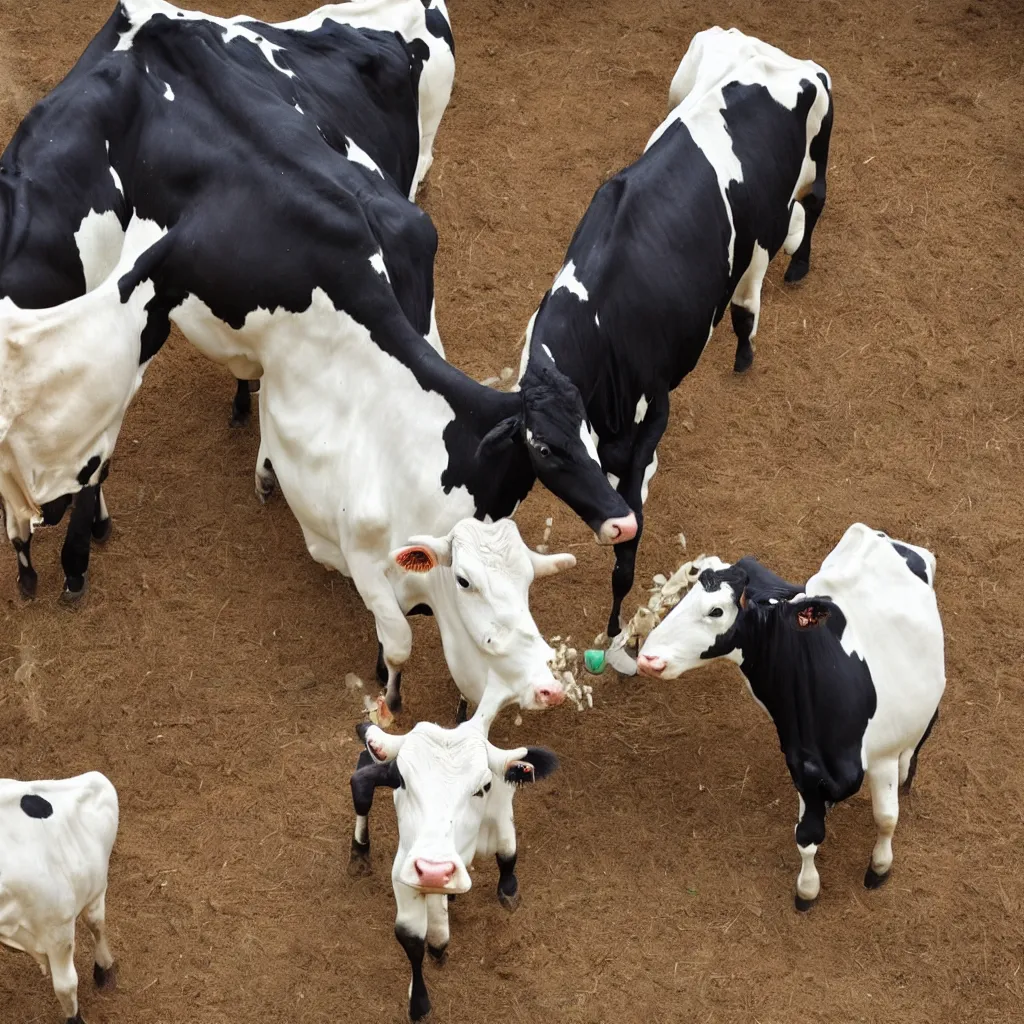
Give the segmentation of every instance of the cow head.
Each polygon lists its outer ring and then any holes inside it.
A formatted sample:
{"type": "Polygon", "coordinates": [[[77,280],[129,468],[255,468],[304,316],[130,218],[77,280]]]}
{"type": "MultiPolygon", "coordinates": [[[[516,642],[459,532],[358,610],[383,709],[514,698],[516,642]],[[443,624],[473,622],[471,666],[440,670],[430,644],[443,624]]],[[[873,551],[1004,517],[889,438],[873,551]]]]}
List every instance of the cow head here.
{"type": "Polygon", "coordinates": [[[374,725],[363,724],[358,729],[375,763],[357,770],[350,779],[356,813],[368,815],[376,787],[383,786],[393,789],[399,832],[399,847],[392,874],[393,879],[423,893],[464,893],[473,885],[467,869],[473,857],[492,786],[507,783],[519,785],[549,776],[559,765],[554,754],[543,748],[501,749],[489,743],[479,723],[473,720],[450,730],[423,721],[405,735],[390,735],[374,725]]]}
{"type": "Polygon", "coordinates": [[[536,477],[591,527],[600,543],[613,544],[633,539],[637,531],[636,517],[623,497],[612,487],[602,468],[591,436],[582,398],[576,386],[552,364],[539,365],[530,362],[519,383],[522,405],[520,414],[504,419],[484,437],[478,449],[478,457],[511,444],[524,444],[536,477]]]}
{"type": "Polygon", "coordinates": [[[549,665],[554,653],[538,630],[529,609],[529,587],[535,577],[551,575],[576,564],[573,554],[541,555],[524,545],[514,521],[505,519],[489,524],[470,518],[459,522],[446,537],[411,537],[410,544],[391,553],[390,560],[403,577],[396,580],[405,595],[404,606],[420,602],[431,606],[438,623],[447,662],[459,689],[478,704],[488,723],[505,704],[516,703],[524,709],[536,710],[562,704],[565,694],[549,665]]]}
{"type": "Polygon", "coordinates": [[[696,583],[668,615],[648,636],[637,658],[638,671],[643,675],[663,679],[674,679],[712,658],[738,655],[735,639],[735,628],[745,603],[745,591],[748,580],[746,572],[738,565],[729,565],[715,558],[708,560],[696,583]]]}

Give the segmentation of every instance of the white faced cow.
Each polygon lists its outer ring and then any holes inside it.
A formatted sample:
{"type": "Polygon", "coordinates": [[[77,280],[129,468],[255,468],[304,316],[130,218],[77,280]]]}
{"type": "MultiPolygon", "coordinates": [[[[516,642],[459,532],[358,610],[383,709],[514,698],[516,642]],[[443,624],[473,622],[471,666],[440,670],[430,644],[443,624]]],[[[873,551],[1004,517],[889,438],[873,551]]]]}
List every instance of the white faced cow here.
{"type": "MultiPolygon", "coordinates": [[[[168,228],[195,214],[185,233],[202,232],[204,222],[226,242],[221,263],[237,263],[240,280],[255,288],[245,263],[298,252],[285,234],[273,233],[255,212],[268,205],[258,186],[246,190],[242,183],[262,168],[264,182],[295,189],[291,161],[303,159],[290,125],[302,121],[334,159],[355,161],[412,197],[431,163],[433,140],[450,95],[454,71],[453,41],[443,0],[367,0],[331,5],[291,22],[271,26],[245,16],[223,19],[156,0],[122,0],[67,77],[29,112],[0,158],[0,294],[24,310],[60,307],[106,281],[120,259],[125,229],[134,214],[168,228]],[[252,219],[285,247],[268,253],[239,240],[230,225],[252,219]],[[217,222],[195,209],[203,193],[219,194],[217,222]],[[269,133],[279,141],[276,148],[265,143],[269,133]]],[[[83,508],[73,513],[62,561],[74,563],[63,588],[65,601],[82,595],[91,539],[104,541],[111,531],[99,482],[72,482],[70,491],[41,506],[32,522],[57,523],[78,492],[83,508]]],[[[18,583],[25,598],[35,595],[37,577],[31,562],[30,535],[18,523],[18,583]]],[[[165,339],[168,308],[162,301],[137,359],[145,365],[165,339]]],[[[245,423],[250,411],[249,383],[239,380],[231,422],[245,423]]],[[[120,376],[124,368],[91,349],[97,372],[120,376]]],[[[233,365],[239,377],[259,377],[260,365],[241,356],[233,365]]],[[[430,293],[422,331],[439,347],[430,293]]],[[[52,394],[67,396],[67,381],[56,379],[52,394]]],[[[69,352],[68,362],[80,364],[83,355],[69,352]]],[[[402,280],[395,287],[408,306],[402,280]]]]}
{"type": "Polygon", "coordinates": [[[0,943],[31,954],[45,974],[49,972],[67,1024],[84,1024],[78,1008],[78,979],[74,963],[76,919],[82,914],[95,942],[93,981],[101,987],[113,982],[113,958],[106,938],[105,903],[109,859],[118,828],[118,797],[112,784],[100,773],[92,772],[65,780],[28,782],[0,779],[0,943]]]}
{"type": "Polygon", "coordinates": [[[807,911],[820,893],[820,880],[813,858],[825,835],[825,813],[831,805],[856,793],[867,775],[878,834],[863,884],[873,889],[888,879],[893,857],[892,840],[899,812],[898,786],[911,787],[920,749],[936,721],[945,683],[943,632],[933,587],[936,560],[930,551],[893,540],[862,524],[854,524],[803,588],[785,582],[749,557],[731,566],[719,561],[701,573],[697,584],[648,637],[637,660],[641,674],[671,680],[713,658],[725,657],[737,662],[755,699],[771,716],[800,802],[796,838],[802,862],[796,888],[796,908],[807,911]]]}
{"type": "Polygon", "coordinates": [[[408,957],[413,971],[408,1008],[411,1020],[422,1020],[431,1010],[422,970],[425,950],[439,963],[444,963],[449,939],[448,900],[473,886],[468,869],[475,857],[495,855],[499,871],[498,898],[511,911],[518,903],[516,836],[512,804],[516,787],[548,776],[559,766],[555,755],[542,747],[502,750],[489,743],[478,721],[471,721],[449,730],[430,723],[419,723],[408,735],[392,735],[365,723],[358,729],[367,746],[350,781],[357,819],[352,846],[352,874],[369,870],[369,837],[367,819],[377,786],[393,789],[400,841],[391,872],[396,905],[395,935],[408,957]]]}
{"type": "Polygon", "coordinates": [[[446,537],[413,537],[409,544],[391,553],[387,575],[404,614],[429,608],[437,620],[447,664],[465,700],[477,706],[475,713],[486,733],[500,709],[510,704],[534,711],[561,705],[565,691],[549,666],[554,653],[537,629],[529,609],[530,581],[575,566],[576,558],[569,553],[542,555],[525,546],[514,522],[506,518],[490,525],[468,518],[457,523],[446,537]]]}
{"type": "MultiPolygon", "coordinates": [[[[730,306],[738,341],[735,370],[745,371],[751,364],[760,305],[760,287],[770,260],[781,247],[792,256],[786,280],[798,281],[808,270],[812,230],[824,203],[832,108],[829,76],[817,63],[797,59],[735,30],[710,29],[695,36],[672,84],[673,111],[651,136],[642,157],[600,186],[571,240],[561,268],[527,328],[519,385],[525,396],[554,376],[579,395],[586,414],[577,425],[584,446],[637,516],[638,530],[616,549],[608,636],[621,632],[621,603],[632,587],[644,503],[657,466],[657,446],[668,422],[670,393],[696,365],[715,326],[730,306]]],[[[620,672],[635,672],[633,659],[620,647],[609,657],[620,672]]],[[[532,445],[550,448],[544,429],[533,429],[532,445]]]]}

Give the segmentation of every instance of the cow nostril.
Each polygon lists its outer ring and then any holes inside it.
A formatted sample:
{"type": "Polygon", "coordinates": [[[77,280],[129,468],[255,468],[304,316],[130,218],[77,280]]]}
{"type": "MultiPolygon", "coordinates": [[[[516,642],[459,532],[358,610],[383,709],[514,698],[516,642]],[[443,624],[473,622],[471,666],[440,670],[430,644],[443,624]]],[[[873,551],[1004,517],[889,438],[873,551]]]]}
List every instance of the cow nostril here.
{"type": "Polygon", "coordinates": [[[659,675],[666,669],[666,663],[664,659],[655,655],[651,655],[639,654],[637,661],[638,670],[643,674],[655,676],[659,675]]]}

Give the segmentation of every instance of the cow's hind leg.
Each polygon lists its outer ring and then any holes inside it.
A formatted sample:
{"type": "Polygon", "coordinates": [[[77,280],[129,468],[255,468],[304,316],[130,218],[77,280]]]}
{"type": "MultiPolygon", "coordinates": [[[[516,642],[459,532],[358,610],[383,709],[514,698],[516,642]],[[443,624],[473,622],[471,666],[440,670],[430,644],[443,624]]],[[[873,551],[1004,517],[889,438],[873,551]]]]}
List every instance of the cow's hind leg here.
{"type": "MultiPolygon", "coordinates": [[[[812,140],[808,155],[815,162],[816,172],[814,181],[808,193],[799,200],[804,215],[803,232],[795,251],[787,238],[786,252],[792,252],[792,258],[784,276],[787,282],[794,283],[805,277],[809,269],[812,234],[824,207],[827,193],[826,176],[833,113],[831,106],[822,122],[818,135],[812,140]]],[[[790,230],[791,235],[795,234],[796,221],[791,221],[790,230]]]]}
{"type": "Polygon", "coordinates": [[[865,874],[864,883],[867,888],[878,888],[888,879],[893,859],[892,840],[899,816],[899,760],[893,759],[874,764],[868,771],[873,814],[877,830],[877,837],[869,866],[865,874]]]}
{"type": "Polygon", "coordinates": [[[798,911],[805,912],[811,908],[820,893],[820,877],[815,864],[815,856],[818,848],[825,839],[825,808],[823,800],[816,795],[806,798],[801,794],[799,798],[799,819],[795,829],[795,836],[802,863],[796,885],[795,906],[798,911]]]}
{"type": "Polygon", "coordinates": [[[112,525],[101,485],[97,489],[97,497],[94,515],[91,527],[92,540],[96,543],[103,544],[108,540],[111,534],[112,525]]]}
{"type": "Polygon", "coordinates": [[[86,574],[88,570],[92,528],[96,512],[98,485],[91,485],[85,487],[76,495],[61,555],[61,561],[65,576],[65,584],[60,600],[67,604],[77,603],[85,595],[87,588],[86,574]]]}
{"type": "Polygon", "coordinates": [[[37,591],[38,577],[31,561],[31,525],[27,523],[24,531],[25,537],[17,536],[12,539],[12,544],[17,558],[18,570],[17,581],[20,594],[26,600],[34,599],[37,591]]]}
{"type": "Polygon", "coordinates": [[[105,920],[105,892],[84,908],[83,917],[94,940],[94,968],[93,975],[95,984],[101,988],[113,985],[115,981],[114,958],[108,944],[105,920]]]}
{"type": "Polygon", "coordinates": [[[248,380],[236,379],[236,391],[232,403],[231,416],[228,424],[233,428],[239,428],[249,425],[251,413],[251,395],[250,384],[248,380]]]}
{"type": "Polygon", "coordinates": [[[756,335],[758,327],[762,284],[770,259],[768,251],[755,241],[750,263],[736,286],[731,302],[731,315],[733,327],[737,337],[737,345],[733,371],[741,373],[749,369],[754,359],[753,339],[756,335]]]}
{"type": "Polygon", "coordinates": [[[900,783],[904,793],[910,792],[917,770],[919,754],[923,746],[930,736],[939,715],[938,709],[936,709],[922,737],[914,748],[909,748],[901,754],[899,763],[900,769],[900,783]]]}
{"type": "Polygon", "coordinates": [[[78,978],[74,963],[74,927],[73,922],[68,932],[56,945],[47,951],[47,956],[54,990],[68,1024],[83,1024],[78,1011],[78,997],[77,992],[78,978]]]}

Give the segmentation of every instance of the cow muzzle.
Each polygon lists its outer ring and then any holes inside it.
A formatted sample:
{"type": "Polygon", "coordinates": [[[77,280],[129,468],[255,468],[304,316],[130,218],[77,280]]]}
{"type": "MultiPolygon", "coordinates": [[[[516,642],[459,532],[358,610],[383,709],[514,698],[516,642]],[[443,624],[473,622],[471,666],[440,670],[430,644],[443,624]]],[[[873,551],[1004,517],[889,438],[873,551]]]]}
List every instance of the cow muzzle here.
{"type": "Polygon", "coordinates": [[[565,699],[565,691],[563,685],[554,679],[535,685],[533,692],[534,705],[539,709],[561,706],[565,699]]]}
{"type": "Polygon", "coordinates": [[[405,863],[399,877],[400,881],[418,891],[427,894],[455,894],[467,892],[473,884],[467,870],[458,859],[448,859],[440,857],[410,856],[405,863]]]}
{"type": "Polygon", "coordinates": [[[631,512],[628,516],[614,519],[604,520],[596,536],[599,544],[618,544],[633,539],[637,533],[637,523],[635,514],[631,512]]]}
{"type": "Polygon", "coordinates": [[[637,668],[640,674],[646,676],[654,678],[660,678],[668,667],[665,659],[656,655],[651,655],[640,653],[637,659],[637,668]]]}

